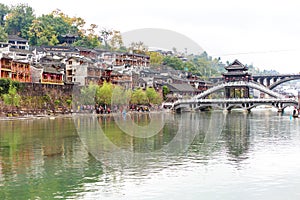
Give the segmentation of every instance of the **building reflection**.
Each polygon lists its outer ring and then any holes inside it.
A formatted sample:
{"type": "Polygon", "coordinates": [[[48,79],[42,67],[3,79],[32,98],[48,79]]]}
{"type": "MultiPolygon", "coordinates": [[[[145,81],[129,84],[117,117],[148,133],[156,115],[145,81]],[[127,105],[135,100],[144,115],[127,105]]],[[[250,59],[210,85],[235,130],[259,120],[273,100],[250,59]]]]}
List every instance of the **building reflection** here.
{"type": "Polygon", "coordinates": [[[227,153],[231,156],[228,158],[236,161],[247,159],[247,155],[246,155],[249,149],[250,143],[250,127],[248,114],[245,112],[232,112],[231,114],[230,112],[230,117],[227,117],[225,125],[223,131],[223,137],[226,144],[227,149],[227,153]]]}
{"type": "Polygon", "coordinates": [[[0,121],[0,199],[16,199],[20,198],[27,199],[36,199],[48,197],[50,199],[54,199],[55,195],[60,194],[63,199],[69,195],[65,192],[81,187],[82,177],[96,177],[103,173],[100,163],[90,156],[81,143],[76,132],[72,119],[68,118],[57,118],[53,120],[46,118],[44,119],[4,121],[0,121]],[[98,166],[96,171],[94,166],[98,166]],[[93,166],[92,170],[90,166],[93,166]]]}

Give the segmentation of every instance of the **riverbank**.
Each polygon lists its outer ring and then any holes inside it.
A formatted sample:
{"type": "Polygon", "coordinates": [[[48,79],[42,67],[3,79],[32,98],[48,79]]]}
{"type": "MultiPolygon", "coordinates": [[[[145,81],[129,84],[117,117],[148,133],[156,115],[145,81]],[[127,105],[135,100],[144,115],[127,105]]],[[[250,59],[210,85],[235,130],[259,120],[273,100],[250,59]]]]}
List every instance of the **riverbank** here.
{"type": "MultiPolygon", "coordinates": [[[[18,114],[16,113],[8,113],[0,112],[0,121],[11,120],[25,120],[36,119],[47,118],[52,119],[64,117],[72,117],[75,115],[83,115],[92,116],[90,115],[97,116],[111,116],[124,114],[125,113],[117,112],[105,113],[101,114],[97,114],[94,112],[54,112],[48,112],[44,111],[46,112],[40,112],[26,113],[22,112],[18,114]]],[[[144,112],[140,111],[133,111],[129,110],[126,114],[144,114],[155,113],[168,112],[168,110],[155,110],[147,112],[145,110],[144,112]]]]}
{"type": "Polygon", "coordinates": [[[72,114],[62,114],[50,115],[46,115],[40,114],[38,115],[31,115],[15,116],[0,116],[0,121],[4,121],[17,120],[24,120],[39,119],[46,118],[53,119],[63,117],[72,117],[72,114]]]}
{"type": "Polygon", "coordinates": [[[41,117],[49,117],[59,115],[65,115],[72,114],[72,112],[68,110],[57,110],[59,111],[47,110],[37,109],[35,110],[15,110],[11,111],[5,110],[0,111],[0,119],[4,119],[9,118],[9,119],[18,118],[24,118],[41,117]]]}

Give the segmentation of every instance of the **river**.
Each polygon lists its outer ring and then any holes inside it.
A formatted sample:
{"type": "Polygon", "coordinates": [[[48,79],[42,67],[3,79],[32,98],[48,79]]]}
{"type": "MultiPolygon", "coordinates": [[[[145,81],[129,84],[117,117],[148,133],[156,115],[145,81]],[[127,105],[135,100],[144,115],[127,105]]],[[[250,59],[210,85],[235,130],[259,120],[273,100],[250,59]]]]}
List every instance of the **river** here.
{"type": "Polygon", "coordinates": [[[109,116],[74,115],[70,117],[43,118],[12,120],[0,120],[0,199],[145,199],[181,200],[186,199],[285,199],[300,199],[300,119],[293,119],[287,114],[281,115],[268,109],[249,113],[241,112],[209,112],[176,114],[166,113],[143,113],[109,116]]]}

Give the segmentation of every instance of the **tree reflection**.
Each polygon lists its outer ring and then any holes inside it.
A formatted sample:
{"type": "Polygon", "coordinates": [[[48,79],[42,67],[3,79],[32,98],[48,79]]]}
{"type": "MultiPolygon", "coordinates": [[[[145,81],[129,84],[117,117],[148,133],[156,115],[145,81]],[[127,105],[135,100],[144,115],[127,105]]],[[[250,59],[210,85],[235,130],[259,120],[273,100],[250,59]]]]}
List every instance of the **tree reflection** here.
{"type": "Polygon", "coordinates": [[[82,186],[88,180],[89,182],[98,181],[97,177],[103,173],[101,163],[92,158],[81,144],[75,129],[73,122],[70,118],[58,118],[54,120],[46,119],[26,120],[0,121],[0,199],[54,199],[55,197],[66,198],[72,194],[71,190],[83,190],[82,186]]]}

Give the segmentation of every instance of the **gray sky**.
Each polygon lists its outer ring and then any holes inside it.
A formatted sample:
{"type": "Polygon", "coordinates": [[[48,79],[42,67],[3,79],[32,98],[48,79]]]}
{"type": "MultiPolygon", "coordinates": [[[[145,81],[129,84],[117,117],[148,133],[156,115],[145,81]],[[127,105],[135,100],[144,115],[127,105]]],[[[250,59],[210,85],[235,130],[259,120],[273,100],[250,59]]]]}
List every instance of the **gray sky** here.
{"type": "Polygon", "coordinates": [[[238,59],[245,64],[251,64],[261,69],[274,69],[282,73],[300,73],[300,64],[297,59],[300,58],[300,1],[294,0],[287,0],[283,1],[273,0],[247,0],[243,1],[239,0],[208,0],[204,1],[200,0],[171,1],[155,0],[148,1],[134,0],[109,0],[103,1],[87,0],[83,1],[57,0],[3,0],[0,2],[8,5],[20,3],[25,3],[34,8],[35,12],[38,16],[42,14],[47,14],[58,8],[67,15],[81,17],[86,20],[87,24],[93,23],[99,25],[99,28],[109,28],[119,30],[123,33],[137,29],[148,28],[157,28],[170,30],[184,35],[194,41],[210,55],[214,57],[221,57],[223,62],[238,59]]]}

